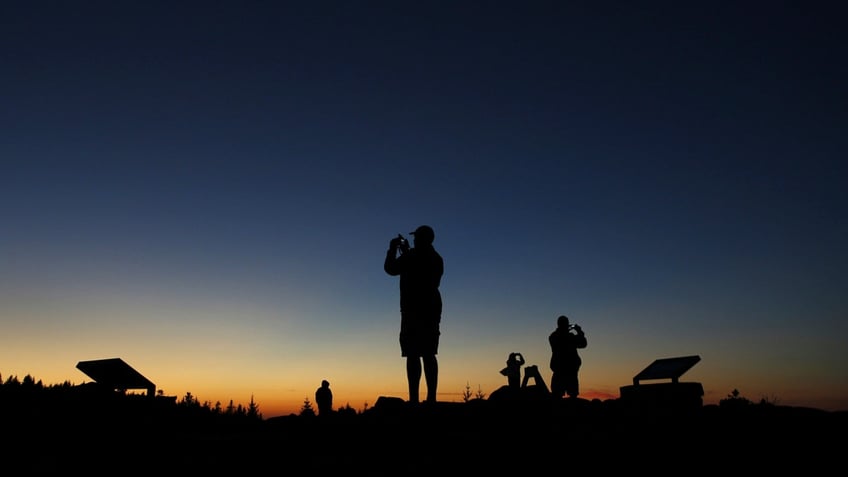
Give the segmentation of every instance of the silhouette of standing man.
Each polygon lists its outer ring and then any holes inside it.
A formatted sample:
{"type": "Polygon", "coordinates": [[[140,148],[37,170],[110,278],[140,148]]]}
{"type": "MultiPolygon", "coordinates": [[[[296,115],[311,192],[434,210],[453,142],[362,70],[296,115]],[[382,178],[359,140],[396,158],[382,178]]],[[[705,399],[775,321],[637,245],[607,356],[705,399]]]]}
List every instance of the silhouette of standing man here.
{"type": "Polygon", "coordinates": [[[315,393],[315,400],[318,406],[319,416],[327,416],[332,413],[333,401],[333,397],[332,392],[329,387],[330,383],[326,380],[322,380],[321,387],[318,388],[315,393]]]}
{"type": "Polygon", "coordinates": [[[427,388],[426,402],[431,403],[436,402],[438,379],[438,365],[437,356],[440,333],[440,324],[442,309],[442,300],[439,288],[444,268],[443,259],[433,246],[435,236],[434,231],[430,226],[422,225],[412,232],[414,245],[411,249],[400,234],[391,240],[384,263],[384,271],[391,276],[399,276],[401,323],[399,339],[402,357],[406,357],[406,368],[410,403],[419,403],[419,386],[422,373],[422,365],[427,388]]]}
{"type": "Polygon", "coordinates": [[[555,398],[562,398],[566,393],[571,398],[576,398],[579,393],[578,373],[582,362],[577,350],[587,347],[587,340],[584,333],[579,325],[570,325],[568,317],[562,315],[558,317],[556,330],[550,334],[549,341],[552,352],[550,367],[553,372],[551,380],[551,390],[555,398]]]}

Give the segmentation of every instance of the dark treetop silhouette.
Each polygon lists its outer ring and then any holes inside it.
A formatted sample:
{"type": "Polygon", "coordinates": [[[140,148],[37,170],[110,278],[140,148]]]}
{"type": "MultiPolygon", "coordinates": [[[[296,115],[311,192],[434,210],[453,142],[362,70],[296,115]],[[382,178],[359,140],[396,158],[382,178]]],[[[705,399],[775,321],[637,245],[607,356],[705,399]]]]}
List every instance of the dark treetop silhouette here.
{"type": "Polygon", "coordinates": [[[413,247],[409,248],[408,242],[400,235],[391,240],[384,263],[384,271],[392,276],[399,276],[401,325],[399,338],[402,356],[407,358],[406,365],[409,393],[409,402],[416,404],[419,400],[419,387],[422,370],[422,364],[427,387],[427,402],[436,402],[438,379],[438,362],[436,357],[438,350],[442,309],[442,298],[439,288],[444,269],[443,259],[433,246],[435,235],[431,226],[421,225],[413,233],[413,247]]]}

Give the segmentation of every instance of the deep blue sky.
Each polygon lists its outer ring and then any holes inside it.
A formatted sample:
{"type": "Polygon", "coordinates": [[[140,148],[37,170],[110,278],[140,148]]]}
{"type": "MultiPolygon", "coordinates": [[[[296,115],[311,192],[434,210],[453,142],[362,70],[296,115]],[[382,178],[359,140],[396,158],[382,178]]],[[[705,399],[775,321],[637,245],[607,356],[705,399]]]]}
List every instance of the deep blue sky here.
{"type": "Polygon", "coordinates": [[[612,395],[655,358],[698,353],[703,360],[685,377],[703,382],[710,403],[738,388],[746,397],[835,409],[848,408],[847,348],[848,242],[846,55],[845,12],[825,2],[34,2],[14,1],[0,4],[0,325],[0,376],[31,374],[50,383],[88,379],[73,367],[78,360],[121,357],[172,395],[190,391],[201,399],[246,402],[254,394],[267,416],[298,406],[327,378],[341,403],[359,408],[382,395],[405,395],[405,368],[396,342],[399,322],[397,280],[382,273],[382,260],[390,238],[425,223],[436,229],[436,246],[445,259],[441,400],[455,400],[468,384],[489,393],[506,382],[498,373],[510,351],[519,351],[549,379],[547,338],[561,313],[582,324],[589,338],[581,378],[585,394],[612,395]]]}

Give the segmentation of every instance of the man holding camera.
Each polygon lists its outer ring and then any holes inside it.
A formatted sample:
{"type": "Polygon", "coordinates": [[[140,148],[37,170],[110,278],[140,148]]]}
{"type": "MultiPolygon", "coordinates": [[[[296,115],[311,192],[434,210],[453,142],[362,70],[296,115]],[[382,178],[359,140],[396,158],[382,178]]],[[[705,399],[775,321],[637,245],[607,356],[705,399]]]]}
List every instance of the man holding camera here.
{"type": "Polygon", "coordinates": [[[442,300],[439,288],[444,266],[442,258],[433,246],[435,235],[431,226],[423,225],[412,232],[413,238],[413,247],[400,235],[392,239],[384,262],[384,271],[391,276],[399,276],[401,323],[399,339],[402,357],[406,357],[406,367],[410,403],[419,403],[419,388],[423,365],[423,372],[427,387],[426,402],[431,403],[436,402],[438,379],[438,362],[436,357],[439,343],[442,300]]]}
{"type": "Polygon", "coordinates": [[[566,393],[571,398],[576,398],[579,393],[579,387],[578,374],[582,361],[577,350],[587,347],[587,340],[584,333],[579,325],[571,325],[565,314],[558,317],[556,330],[550,334],[549,341],[552,352],[550,367],[553,372],[551,380],[551,390],[555,398],[562,398],[566,393]]]}

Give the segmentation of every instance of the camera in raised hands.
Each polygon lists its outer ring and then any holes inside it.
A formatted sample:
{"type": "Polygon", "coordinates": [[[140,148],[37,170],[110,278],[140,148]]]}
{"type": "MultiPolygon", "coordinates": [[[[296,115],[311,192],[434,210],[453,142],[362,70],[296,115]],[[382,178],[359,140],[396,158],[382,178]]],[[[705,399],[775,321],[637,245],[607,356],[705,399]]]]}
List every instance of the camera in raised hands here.
{"type": "Polygon", "coordinates": [[[390,246],[395,249],[400,249],[403,253],[409,249],[409,242],[402,234],[398,234],[398,235],[390,241],[390,246]]]}

